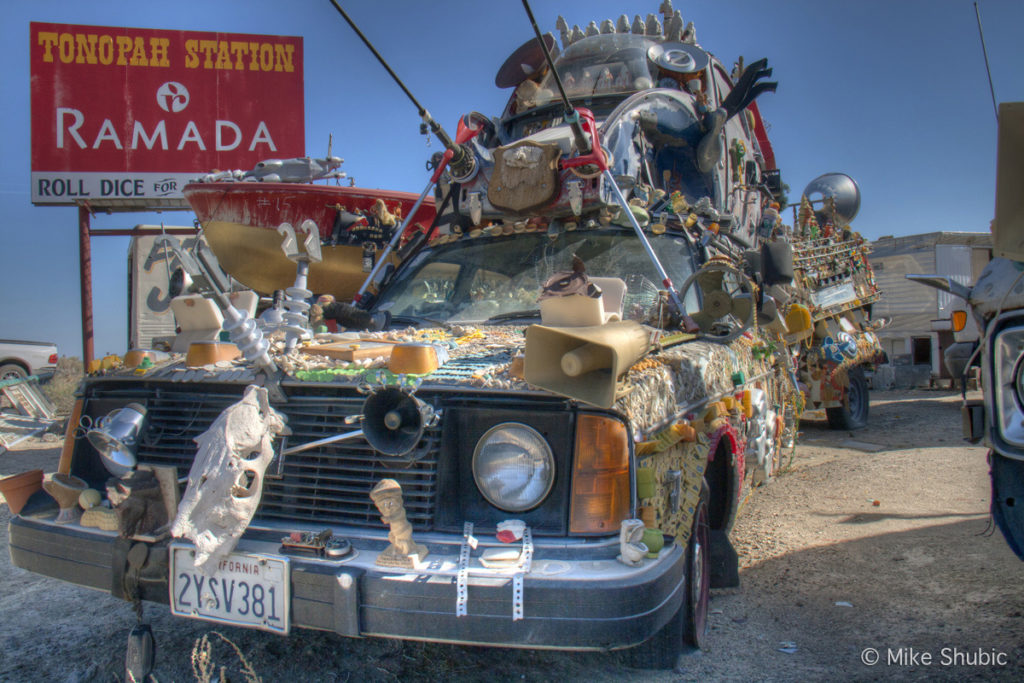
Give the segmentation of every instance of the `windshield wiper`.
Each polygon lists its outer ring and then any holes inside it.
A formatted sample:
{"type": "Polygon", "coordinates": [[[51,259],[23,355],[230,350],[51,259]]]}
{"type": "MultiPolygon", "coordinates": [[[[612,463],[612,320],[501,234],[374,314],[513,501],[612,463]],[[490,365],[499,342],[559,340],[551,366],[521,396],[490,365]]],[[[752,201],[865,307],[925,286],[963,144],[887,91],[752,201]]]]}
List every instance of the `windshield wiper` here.
{"type": "Polygon", "coordinates": [[[420,316],[398,315],[389,317],[389,324],[402,324],[407,325],[411,324],[419,326],[425,323],[440,327],[445,327],[449,324],[445,321],[420,316]]]}
{"type": "Polygon", "coordinates": [[[512,320],[534,318],[540,318],[540,309],[530,309],[528,310],[514,311],[495,315],[485,320],[484,323],[491,323],[512,320]]]}

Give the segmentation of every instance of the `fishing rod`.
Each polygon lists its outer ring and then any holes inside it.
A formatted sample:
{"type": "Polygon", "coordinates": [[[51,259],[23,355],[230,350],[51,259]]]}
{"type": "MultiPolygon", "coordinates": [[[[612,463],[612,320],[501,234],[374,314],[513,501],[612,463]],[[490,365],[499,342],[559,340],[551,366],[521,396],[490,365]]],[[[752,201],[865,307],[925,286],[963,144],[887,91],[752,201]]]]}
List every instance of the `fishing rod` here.
{"type": "Polygon", "coordinates": [[[450,161],[454,173],[460,176],[464,175],[471,170],[474,163],[472,152],[464,146],[453,140],[442,127],[419,102],[373,45],[336,0],[329,0],[332,4],[389,74],[414,105],[423,121],[452,155],[450,161]],[[457,172],[456,169],[468,163],[469,167],[462,172],[457,172]]]}
{"type": "Polygon", "coordinates": [[[591,150],[591,145],[581,125],[579,116],[567,96],[563,85],[532,12],[528,0],[522,0],[524,8],[540,45],[556,84],[562,100],[564,108],[563,120],[569,124],[575,139],[576,145],[582,155],[590,154],[591,150]]]}
{"type": "Polygon", "coordinates": [[[336,0],[330,0],[331,3],[415,106],[422,121],[446,148],[429,181],[402,223],[395,231],[365,280],[353,298],[352,305],[358,305],[391,253],[397,246],[402,236],[428,194],[441,177],[446,167],[450,165],[452,175],[456,178],[466,178],[472,175],[476,167],[475,155],[469,147],[465,144],[482,130],[482,125],[473,126],[466,116],[459,123],[454,141],[441,126],[419,102],[350,17],[336,0]]]}

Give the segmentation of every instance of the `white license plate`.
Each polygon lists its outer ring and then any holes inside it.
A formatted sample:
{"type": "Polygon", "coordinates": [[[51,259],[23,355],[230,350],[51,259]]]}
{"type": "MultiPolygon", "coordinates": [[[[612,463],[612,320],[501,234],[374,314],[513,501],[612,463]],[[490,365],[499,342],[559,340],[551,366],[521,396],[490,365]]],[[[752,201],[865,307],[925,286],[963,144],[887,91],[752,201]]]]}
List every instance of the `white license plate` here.
{"type": "Polygon", "coordinates": [[[194,568],[194,549],[189,546],[172,545],[170,563],[170,594],[172,614],[221,623],[250,627],[286,635],[289,631],[290,621],[289,615],[290,599],[289,565],[286,558],[233,553],[221,562],[214,576],[208,578],[194,568]]]}

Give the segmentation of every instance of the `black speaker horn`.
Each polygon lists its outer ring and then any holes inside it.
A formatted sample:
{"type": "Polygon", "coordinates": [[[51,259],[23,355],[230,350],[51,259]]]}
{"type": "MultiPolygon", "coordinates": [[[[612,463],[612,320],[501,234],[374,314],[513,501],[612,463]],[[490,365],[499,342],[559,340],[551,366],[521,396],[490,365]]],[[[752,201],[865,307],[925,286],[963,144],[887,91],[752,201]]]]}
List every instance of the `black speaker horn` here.
{"type": "Polygon", "coordinates": [[[366,439],[374,449],[388,456],[401,456],[413,450],[420,440],[426,427],[432,422],[435,416],[434,408],[397,387],[386,387],[369,395],[363,405],[363,432],[366,439]]]}
{"type": "Polygon", "coordinates": [[[760,257],[762,281],[767,286],[779,284],[787,285],[792,283],[794,275],[794,259],[792,246],[788,241],[783,240],[769,241],[762,245],[760,257]]]}

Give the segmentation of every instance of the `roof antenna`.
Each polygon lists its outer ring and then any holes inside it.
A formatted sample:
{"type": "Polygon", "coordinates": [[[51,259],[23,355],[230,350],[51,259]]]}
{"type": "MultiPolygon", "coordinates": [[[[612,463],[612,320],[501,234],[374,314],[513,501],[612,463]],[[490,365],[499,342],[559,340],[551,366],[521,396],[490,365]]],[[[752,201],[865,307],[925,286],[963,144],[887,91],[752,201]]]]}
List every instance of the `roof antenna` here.
{"type": "Polygon", "coordinates": [[[997,123],[999,119],[998,110],[991,73],[984,36],[983,33],[978,2],[973,3],[975,9],[981,44],[983,49],[983,53],[993,106],[997,123]]]}

